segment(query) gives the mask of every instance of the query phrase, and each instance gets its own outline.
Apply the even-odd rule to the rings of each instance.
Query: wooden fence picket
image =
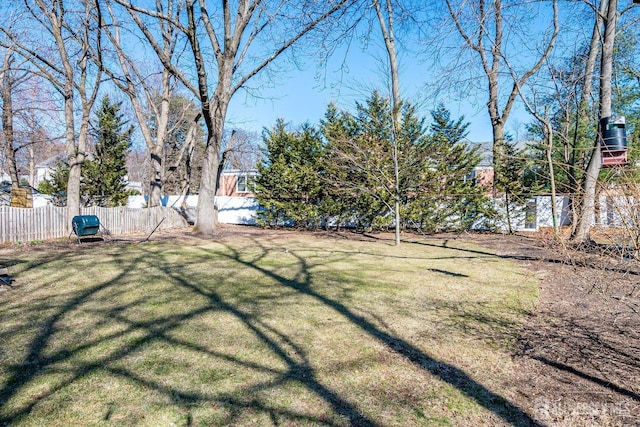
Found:
[[[6,206],[0,206],[0,243],[29,242],[66,237],[66,208],[47,205],[43,207],[33,208],[18,208]],[[158,229],[163,230],[189,227],[187,222],[175,209],[168,207],[159,207],[139,209],[121,207],[111,208],[90,207],[82,209],[81,214],[86,215],[97,215],[102,225],[113,235],[123,235],[140,232],[150,232],[164,218],[166,218]]]

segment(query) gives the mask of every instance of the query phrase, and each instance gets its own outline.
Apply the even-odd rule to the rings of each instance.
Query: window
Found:
[[[472,170],[472,171],[465,175],[466,176],[462,179],[464,183],[471,182],[473,186],[477,185],[477,172],[476,170]]]
[[[236,192],[241,193],[253,192],[255,187],[255,177],[251,175],[238,175],[236,182]]]

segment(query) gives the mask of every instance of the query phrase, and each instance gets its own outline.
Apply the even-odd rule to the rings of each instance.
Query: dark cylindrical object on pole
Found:
[[[611,117],[606,117],[600,120],[600,127],[602,134],[602,150],[610,152],[618,152],[627,150],[627,142],[625,124],[625,118],[623,117],[609,118]]]

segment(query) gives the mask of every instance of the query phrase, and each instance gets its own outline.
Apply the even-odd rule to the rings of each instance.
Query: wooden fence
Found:
[[[66,208],[50,206],[29,209],[0,206],[0,243],[15,242],[27,242],[65,237],[69,236],[71,225],[66,223]],[[102,226],[110,231],[111,235],[124,235],[139,232],[150,232],[162,221],[159,230],[163,230],[188,227],[188,223],[175,209],[168,207],[160,207],[140,209],[135,209],[123,207],[109,208],[90,207],[81,209],[82,215],[97,215]]]

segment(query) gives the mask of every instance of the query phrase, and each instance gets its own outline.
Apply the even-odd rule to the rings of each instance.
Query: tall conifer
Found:
[[[100,108],[97,113],[97,124],[94,135],[96,139],[94,159],[86,163],[83,169],[83,193],[89,204],[107,207],[125,205],[130,192],[126,191],[126,158],[130,143],[133,126],[128,126],[120,111],[121,103],[112,103],[107,95],[102,100]]]

